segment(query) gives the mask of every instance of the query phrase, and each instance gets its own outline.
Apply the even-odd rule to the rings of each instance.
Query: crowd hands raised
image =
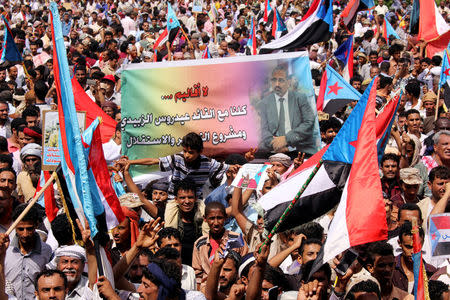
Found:
[[[5,0],[1,9],[9,17],[16,44],[24,54],[24,63],[0,68],[0,233],[0,299],[94,299],[97,292],[105,299],[312,299],[412,299],[414,279],[412,261],[412,223],[419,225],[431,299],[448,299],[449,260],[432,258],[427,229],[430,215],[447,212],[450,193],[450,122],[444,104],[445,92],[438,93],[441,58],[437,55],[431,59],[423,57],[426,43],[407,34],[411,5],[405,1],[387,6],[380,0],[371,14],[361,13],[355,25],[353,87],[362,92],[374,76],[381,75],[376,97],[378,110],[391,99],[398,87],[404,91],[385,155],[380,162],[380,173],[390,239],[353,248],[358,255],[343,272],[334,270],[349,255],[343,253],[317,270],[311,271],[334,214],[333,210],[318,219],[274,236],[271,241],[265,242],[263,215],[257,205],[258,199],[280,183],[313,153],[274,154],[267,160],[272,166],[261,190],[233,188],[231,184],[241,166],[256,159],[257,149],[231,155],[223,162],[202,155],[203,143],[198,135],[191,133],[183,138],[183,151],[172,156],[131,160],[121,155],[121,133],[119,124],[112,139],[102,147],[114,180],[126,187],[127,193],[120,197],[125,220],[112,231],[104,249],[112,266],[111,272],[98,276],[98,260],[88,224],[82,219],[70,224],[62,209],[50,225],[40,205],[33,207],[9,235],[4,234],[35,194],[41,169],[41,111],[56,108],[48,3],[41,1],[22,2]],[[120,73],[126,64],[167,60],[201,59],[207,46],[212,57],[230,57],[245,54],[252,16],[262,17],[264,2],[217,1],[219,15],[216,30],[208,13],[212,4],[204,2],[203,13],[192,14],[192,2],[180,1],[171,3],[189,39],[177,39],[165,56],[151,48],[166,25],[166,4],[162,1],[89,0],[60,3],[64,39],[73,75],[92,100],[107,114],[120,123],[121,89]],[[335,32],[330,42],[314,45],[308,48],[313,79],[318,92],[322,70],[327,63],[342,72],[332,53],[349,35],[336,21]],[[327,119],[320,122],[322,146],[330,144],[356,103],[352,102]],[[307,1],[277,1],[275,3],[290,32],[310,5]],[[129,170],[131,165],[155,165],[172,176],[142,186],[134,182]],[[380,34],[383,17],[387,17],[401,39],[386,41]],[[270,31],[260,22],[256,35],[258,47],[271,41]],[[440,1],[438,9],[447,21],[450,13],[448,1]],[[238,240],[242,234],[244,242],[237,247],[227,247],[227,242]],[[335,3],[334,16],[337,20],[344,3]],[[75,239],[71,234],[75,226],[81,234]]]
[[[450,194],[449,169],[444,163],[432,168],[426,182],[431,195],[425,198],[427,188],[418,193],[423,182],[418,171],[410,167],[400,168],[401,159],[393,153],[384,154],[380,169],[386,205],[386,218],[389,225],[389,240],[362,245],[347,251],[358,252],[358,257],[346,262],[347,253],[343,253],[317,270],[312,268],[326,237],[328,225],[333,217],[333,210],[314,221],[275,235],[270,241],[265,241],[263,216],[258,211],[257,200],[285,179],[283,175],[302,165],[305,155],[301,153],[292,161],[286,154],[273,154],[268,162],[272,164],[263,188],[259,190],[232,188],[231,184],[241,166],[253,158],[256,149],[250,149],[246,154],[232,154],[222,163],[202,155],[202,138],[193,132],[183,138],[183,151],[167,157],[131,160],[124,156],[116,160],[110,169],[124,181],[128,193],[120,197],[122,209],[127,218],[111,232],[105,249],[111,259],[112,273],[99,276],[97,272],[98,262],[88,224],[76,219],[82,242],[76,245],[66,215],[61,212],[48,228],[40,206],[34,206],[20,222],[10,235],[0,234],[0,299],[94,299],[96,292],[105,299],[367,299],[413,299],[412,224],[419,224],[430,295],[439,299],[448,298],[448,260],[431,258],[426,229],[429,215],[445,212]],[[160,169],[181,177],[179,181],[171,181],[166,178],[151,183],[142,190],[129,174],[129,167],[136,164],[157,164]],[[1,186],[2,203],[12,202],[0,211],[3,224],[10,224],[25,209],[26,203],[14,206],[10,187]],[[441,151],[443,137],[450,138],[445,130],[437,130],[434,151],[438,162],[446,162],[445,153]],[[404,138],[399,147],[400,153],[409,141]],[[343,262],[347,263],[346,269],[335,271]],[[242,233],[242,243],[236,243]],[[209,172],[206,177],[198,173]],[[214,179],[219,185],[213,186]]]

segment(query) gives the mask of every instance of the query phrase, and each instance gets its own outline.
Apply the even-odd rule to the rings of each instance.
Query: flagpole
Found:
[[[214,16],[214,43],[217,44],[217,30],[216,19]]]
[[[299,191],[291,202],[275,225],[272,229],[267,237],[259,249],[259,252],[261,252],[262,247],[268,243],[276,232],[282,223],[289,214],[296,203],[300,198],[316,174],[323,163],[323,162],[322,158],[316,165],[307,179]]]
[[[52,175],[47,181],[42,188],[34,197],[28,204],[27,206],[24,210],[13,223],[8,229],[5,233],[8,235],[13,231],[18,224],[24,218],[31,208],[38,200],[45,191],[53,182],[57,177],[57,173],[53,171]]]
[[[184,30],[182,26],[180,26],[180,28],[187,41],[189,45],[193,50],[193,46],[187,35]]]
[[[440,97],[441,87],[440,89],[439,87],[436,101],[435,110],[435,122],[438,118],[439,102]]]

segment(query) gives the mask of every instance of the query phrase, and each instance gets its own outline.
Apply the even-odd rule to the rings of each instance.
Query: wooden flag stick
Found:
[[[435,110],[435,122],[438,118],[439,102],[440,98],[439,100],[440,96],[441,88],[440,89],[439,87],[436,101]]]
[[[214,28],[214,43],[217,44],[217,28],[216,21],[216,17],[214,17],[214,26],[213,24]]]
[[[42,188],[34,197],[28,204],[26,208],[24,210],[13,223],[8,229],[6,232],[6,235],[9,235],[21,221],[29,211],[33,205],[37,202],[40,197],[45,191],[53,182],[57,177],[57,173],[53,172],[51,177],[50,177]]]
[[[193,45],[185,32],[182,26],[180,26],[180,28],[187,41],[189,46],[193,49]]]

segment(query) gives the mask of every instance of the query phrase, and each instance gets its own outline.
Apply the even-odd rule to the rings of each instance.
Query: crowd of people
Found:
[[[15,43],[23,55],[23,63],[1,65],[0,71],[0,299],[94,299],[98,294],[104,299],[143,299],[147,300],[192,299],[384,299],[414,299],[413,227],[418,226],[430,300],[449,299],[450,259],[433,257],[428,230],[430,216],[447,212],[450,193],[450,120],[445,103],[446,91],[438,92],[443,55],[425,57],[427,43],[408,33],[412,3],[405,1],[389,3],[379,0],[373,9],[359,13],[354,28],[354,69],[350,84],[362,93],[375,76],[379,76],[376,99],[378,110],[391,100],[398,89],[403,91],[389,141],[379,166],[388,230],[388,240],[361,245],[350,251],[357,254],[344,271],[336,270],[348,251],[316,270],[313,265],[325,240],[335,209],[312,221],[277,234],[265,244],[264,215],[257,200],[281,182],[314,153],[295,152],[293,157],[280,147],[264,160],[271,165],[261,190],[233,187],[232,182],[241,166],[255,159],[256,149],[229,155],[224,161],[203,155],[203,140],[197,133],[190,133],[182,138],[182,151],[166,157],[129,159],[121,153],[121,96],[121,72],[125,65],[145,62],[202,59],[207,51],[215,58],[250,54],[247,46],[252,18],[257,22],[256,40],[259,48],[274,39],[268,24],[263,21],[265,1],[199,1],[203,12],[193,13],[194,1],[170,1],[184,31],[169,45],[154,46],[167,24],[167,5],[165,1],[108,0],[64,1],[59,2],[64,40],[71,72],[86,93],[105,113],[118,122],[114,135],[102,148],[113,180],[125,191],[119,198],[125,219],[107,235],[102,243],[112,270],[98,275],[99,251],[91,237],[89,225],[81,219],[71,223],[57,191],[58,216],[50,223],[41,204],[34,205],[23,218],[19,217],[36,193],[40,180],[42,164],[42,112],[57,108],[57,96],[54,78],[49,3],[44,0],[19,1],[5,0],[0,11],[9,20]],[[308,51],[312,76],[317,93],[325,66],[329,64],[342,74],[342,67],[332,54],[350,35],[340,22],[340,13],[347,3],[333,0],[334,34],[330,40],[300,49]],[[322,148],[331,143],[355,105],[355,101],[346,105],[333,115],[319,114]],[[288,31],[292,31],[306,13],[312,1],[292,0],[275,0],[270,4],[279,11]],[[143,184],[135,182],[130,173],[131,165],[156,165],[171,176]],[[387,41],[380,32],[385,18],[392,25],[400,39],[390,36]],[[437,9],[448,23],[450,19],[449,0],[440,0]],[[18,217],[20,222],[10,234],[5,233]],[[218,17],[211,16],[212,5],[217,9]],[[278,79],[272,82],[274,92],[280,83]],[[286,89],[291,83],[286,73]]]

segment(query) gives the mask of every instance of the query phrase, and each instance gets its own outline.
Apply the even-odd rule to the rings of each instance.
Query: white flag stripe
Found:
[[[328,231],[327,238],[324,245],[324,252],[323,263],[327,262],[333,259],[337,255],[349,248],[350,248],[350,244],[347,224],[346,221],[346,212],[348,179],[347,180],[341,198],[339,205],[331,223]]]
[[[277,49],[282,48],[290,44],[294,41],[300,36],[315,22],[320,19],[317,14],[322,3],[322,0],[318,5],[318,6],[314,13],[312,14],[305,20],[296,25],[292,30],[281,38],[273,41],[268,44],[262,46],[261,49]]]
[[[448,31],[450,30],[450,27],[444,19],[440,13],[438,9],[436,4],[434,4],[436,21],[436,28],[439,35],[443,35],[444,34]]]
[[[265,211],[269,210],[281,203],[292,201],[302,186],[306,181],[310,175],[315,166],[313,166],[297,174],[278,185],[268,193],[263,196],[258,202]],[[319,191],[330,189],[335,187],[335,184],[330,179],[324,166],[322,165],[302,195],[304,197],[315,194]]]

